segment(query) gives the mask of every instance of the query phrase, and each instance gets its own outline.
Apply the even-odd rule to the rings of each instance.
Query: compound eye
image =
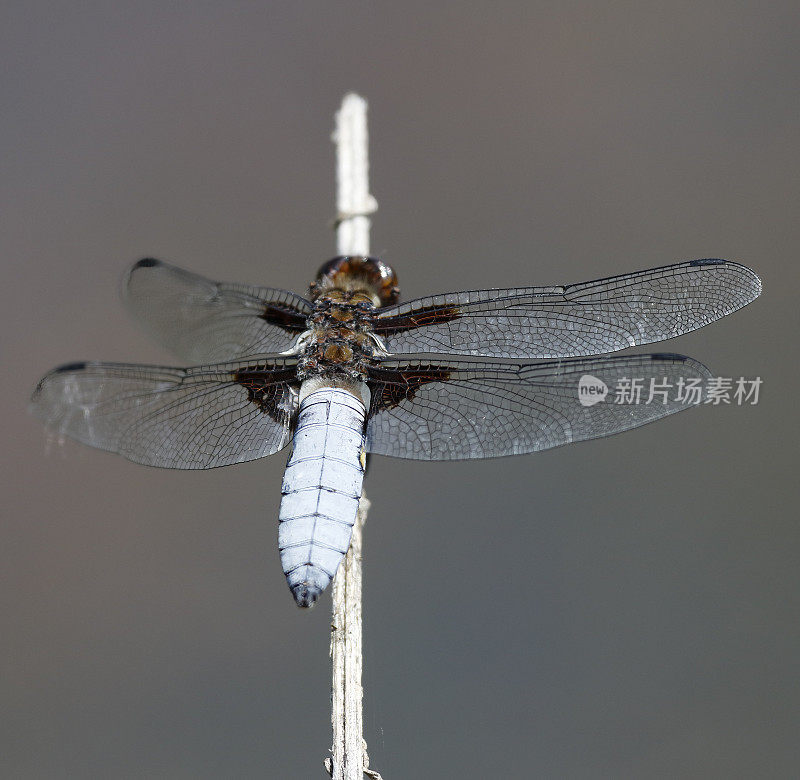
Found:
[[[370,303],[378,302],[381,307],[395,303],[400,295],[396,275],[390,266],[377,258],[362,256],[340,256],[329,261],[320,268],[315,281],[310,287],[312,300],[334,289],[340,291],[351,291],[351,301],[358,302],[362,294]]]

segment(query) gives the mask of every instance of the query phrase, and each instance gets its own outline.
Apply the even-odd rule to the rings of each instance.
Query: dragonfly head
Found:
[[[334,290],[344,293],[349,299],[354,298],[354,302],[358,302],[359,294],[367,296],[376,306],[389,306],[397,302],[400,292],[397,282],[397,276],[391,267],[378,258],[362,256],[338,256],[323,265],[318,272],[315,280],[310,287],[311,298],[315,299],[324,293]]]

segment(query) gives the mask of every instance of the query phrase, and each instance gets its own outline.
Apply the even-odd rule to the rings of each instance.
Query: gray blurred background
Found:
[[[761,273],[766,291],[755,304],[712,326],[655,348],[691,354],[721,376],[764,378],[758,406],[699,408],[624,435],[525,457],[444,465],[374,459],[366,486],[373,504],[365,541],[365,723],[372,763],[386,778],[603,777],[789,778],[800,772],[797,390],[800,166],[800,16],[795,2],[560,3],[4,3],[0,23],[1,130],[3,487],[0,776],[12,778],[319,778],[329,743],[328,595],[311,613],[296,609],[280,572],[275,524],[285,455],[211,472],[159,472],[71,443],[49,447],[42,427],[25,410],[37,378],[56,364],[79,359],[173,363],[128,320],[118,300],[119,279],[129,263],[149,254],[216,278],[304,290],[320,264],[334,254],[332,116],[344,92],[355,88],[370,101],[372,190],[379,201],[372,248],[396,267],[406,298],[455,289],[575,282],[700,257],[738,258]]]

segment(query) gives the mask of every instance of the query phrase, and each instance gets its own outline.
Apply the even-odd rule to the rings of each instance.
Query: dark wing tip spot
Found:
[[[656,361],[669,360],[685,361],[687,357],[678,353],[654,353],[650,355],[651,359]]]
[[[52,373],[64,373],[80,371],[85,370],[88,364],[85,360],[82,362],[75,362],[62,365],[55,369]]]
[[[39,380],[31,397],[31,401],[35,406],[40,396],[44,391],[44,389],[55,376],[66,373],[73,373],[85,370],[90,362],[84,361],[82,362],[75,362],[62,365],[55,368],[49,372]]]
[[[708,378],[711,374],[710,369],[698,360],[678,353],[654,353],[649,356],[654,362],[666,361],[683,364],[686,369],[694,371],[702,376]]]
[[[142,269],[167,268],[167,264],[157,259],[148,257],[139,260],[129,267],[122,277],[121,284],[120,293],[124,301],[129,301],[131,294],[135,293],[135,287],[142,283],[143,279],[152,281],[152,274],[138,274],[137,272]],[[134,300],[133,305],[137,305]]]
[[[739,286],[742,293],[747,299],[734,308],[740,308],[758,297],[762,291],[762,283],[758,274],[750,268],[738,262],[721,259],[710,259],[700,259],[689,262],[691,266],[698,267],[713,265],[726,265],[730,267],[740,275],[741,281]]]
[[[143,258],[134,264],[132,270],[140,268],[148,268],[160,265],[162,265],[162,262],[156,259],[152,258]]]
[[[690,262],[691,267],[692,266],[719,265],[724,264],[728,264],[729,260],[713,258],[709,258],[707,259],[698,259]]]

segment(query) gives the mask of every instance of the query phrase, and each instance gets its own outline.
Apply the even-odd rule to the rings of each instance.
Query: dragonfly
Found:
[[[122,295],[128,309],[163,346],[192,368],[96,362],[71,363],[54,369],[40,381],[32,397],[32,411],[58,434],[146,465],[174,469],[210,469],[265,457],[293,444],[283,480],[277,540],[283,572],[297,605],[310,608],[329,584],[349,546],[361,494],[367,453],[426,461],[445,461],[519,455],[626,431],[697,404],[672,398],[656,404],[606,395],[587,402],[579,396],[582,378],[607,389],[631,379],[666,384],[707,381],[711,372],[702,364],[681,354],[607,354],[679,336],[706,325],[752,302],[761,292],[760,278],[745,265],[720,259],[700,259],[572,285],[475,290],[436,295],[400,303],[396,272],[379,258],[343,255],[323,264],[305,297],[286,290],[218,282],[154,259],[139,260],[126,274]]]

